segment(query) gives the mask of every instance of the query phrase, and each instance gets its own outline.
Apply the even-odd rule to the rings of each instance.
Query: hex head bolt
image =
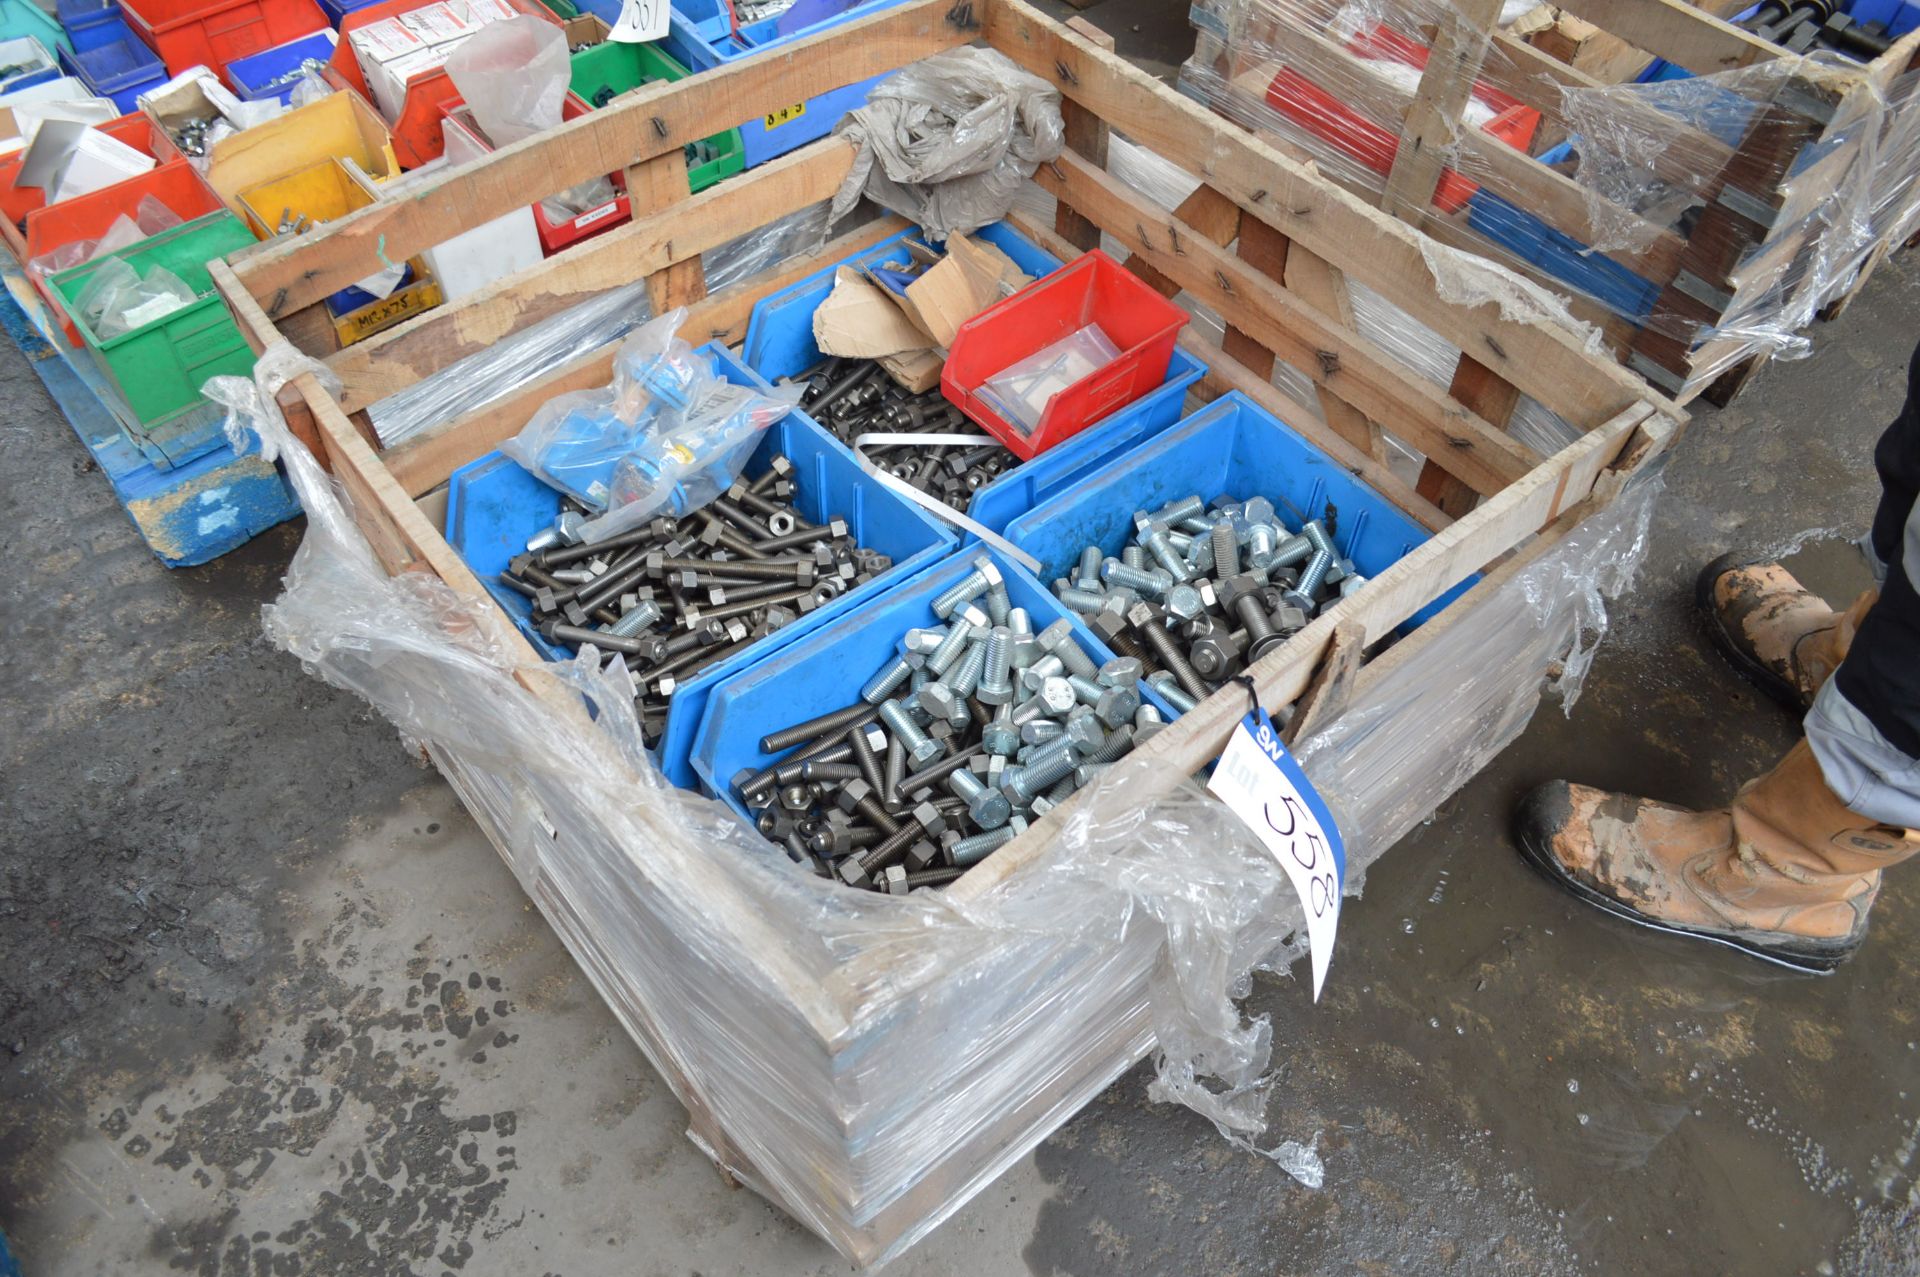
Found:
[[[920,771],[938,759],[943,751],[940,743],[930,738],[911,718],[902,704],[897,701],[887,701],[879,707],[879,716],[893,738],[899,741],[906,751],[913,771]]]
[[[905,880],[908,891],[939,888],[952,883],[965,874],[964,867],[942,866],[908,873]]]
[[[539,627],[543,637],[550,641],[566,643],[577,647],[589,643],[604,651],[617,652],[625,654],[638,654],[645,648],[642,639],[571,625],[548,622]]]
[[[1250,575],[1239,575],[1223,581],[1218,596],[1238,617],[1247,634],[1247,657],[1250,662],[1257,661],[1269,652],[1285,643],[1286,637],[1276,633],[1262,602],[1260,582]]]
[[[1165,597],[1178,582],[1170,573],[1160,569],[1147,570],[1129,566],[1123,561],[1115,560],[1104,563],[1101,569],[1101,577],[1107,586],[1128,588],[1156,598]]]
[[[1230,520],[1222,520],[1213,525],[1210,537],[1212,552],[1212,565],[1215,577],[1222,580],[1241,574],[1238,537]]]
[[[1158,693],[1179,713],[1191,712],[1202,698],[1189,695],[1178,683],[1174,675],[1164,672],[1149,676],[1147,681],[1149,686]]]
[[[1072,587],[1057,590],[1056,596],[1063,605],[1074,611],[1083,615],[1094,615],[1106,606],[1108,596],[1103,592]]]
[[[1060,660],[1068,674],[1093,679],[1097,677],[1098,670],[1095,664],[1079,646],[1073,637],[1071,624],[1063,618],[1048,626],[1038,637],[1043,649]]]
[[[930,803],[920,803],[900,825],[898,831],[879,844],[843,862],[840,867],[841,878],[852,886],[865,886],[885,867],[898,861],[915,841],[923,836],[936,836],[946,828],[945,817]]]
[[[1098,590],[1102,581],[1101,572],[1103,556],[1098,545],[1089,545],[1083,548],[1074,577],[1074,585],[1078,588],[1091,591]]]
[[[978,829],[984,831],[1000,827],[1008,821],[1012,813],[1010,801],[998,790],[987,786],[969,770],[961,769],[953,772],[946,780],[950,791],[965,802],[968,815]]]
[[[987,652],[987,637],[976,634],[957,665],[945,677],[945,683],[962,699],[974,696],[985,667]]]
[[[958,661],[964,648],[976,632],[986,629],[989,623],[987,615],[976,607],[968,606],[952,618],[948,633],[927,659],[927,669],[936,676],[942,675]]]
[[[974,692],[983,705],[1004,706],[1013,699],[1011,668],[1013,633],[1008,626],[997,626],[990,631],[981,647],[983,654],[983,666]]]
[[[1128,689],[1107,686],[1077,675],[1070,675],[1067,681],[1081,704],[1092,708],[1094,718],[1109,729],[1129,721],[1139,702],[1138,693]]]
[[[1057,753],[1025,767],[1010,769],[1002,778],[1001,789],[1017,807],[1030,807],[1034,799],[1063,778],[1071,774],[1078,762],[1078,756],[1069,745]]]
[[[983,728],[982,745],[989,755],[1000,758],[1012,757],[1018,751],[1021,741],[1021,728],[1012,723],[1012,711],[1010,706],[1002,703],[994,716]]]
[[[1209,695],[1206,685],[1160,622],[1159,613],[1150,604],[1136,604],[1128,613],[1128,621],[1152,650],[1157,664],[1172,677],[1195,703]]]
[[[839,810],[849,815],[858,815],[883,832],[887,838],[899,833],[900,824],[877,800],[875,790],[862,779],[847,782],[836,795],[835,802]]]
[[[1303,568],[1298,583],[1283,595],[1283,601],[1309,614],[1317,609],[1317,596],[1334,562],[1334,556],[1331,550],[1316,550]]]
[[[878,705],[890,699],[909,679],[915,668],[906,655],[901,655],[873,676],[861,689],[860,699],[868,705]]]
[[[972,602],[987,592],[991,583],[983,572],[976,568],[935,598],[931,605],[934,614],[944,619],[964,605]]]
[[[858,720],[865,720],[874,713],[872,704],[863,702],[791,726],[765,736],[759,741],[760,752],[770,755],[779,753],[795,745],[838,732]]]
[[[959,871],[978,863],[994,851],[1012,840],[1018,832],[1006,824],[994,829],[953,842],[949,852],[954,866],[953,877],[960,876]],[[909,875],[910,884],[916,875]],[[932,874],[941,871],[925,871]]]
[[[1169,539],[1164,528],[1150,521],[1139,530],[1138,539],[1147,552],[1177,583],[1189,580],[1193,573],[1184,556]]]
[[[1085,764],[1106,764],[1115,762],[1129,753],[1136,743],[1136,733],[1132,722],[1120,726],[1108,734],[1107,738],[1097,749],[1082,758]]]

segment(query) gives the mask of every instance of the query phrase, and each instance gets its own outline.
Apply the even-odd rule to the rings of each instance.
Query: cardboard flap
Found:
[[[983,310],[1019,290],[1032,280],[1005,253],[992,245],[955,234],[947,243],[947,256],[907,287],[903,304],[916,323],[932,340],[932,344],[943,349],[950,346],[960,326]]]
[[[925,349],[932,344],[887,293],[849,267],[841,266],[836,272],[833,290],[815,311],[813,322],[814,340],[823,353],[853,358],[874,358]]]

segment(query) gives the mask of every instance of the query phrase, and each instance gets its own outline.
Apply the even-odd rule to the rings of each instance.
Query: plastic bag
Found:
[[[1097,324],[1089,324],[999,372],[985,383],[983,393],[1006,420],[1020,427],[1024,434],[1032,433],[1055,394],[1112,363],[1120,354],[1119,348]]]
[[[182,219],[157,198],[147,194],[138,202],[133,219],[124,214],[119,215],[99,239],[86,239],[59,246],[51,252],[32,259],[28,263],[29,271],[43,279],[61,271],[130,246],[147,237],[183,224]]]
[[[1059,92],[992,49],[962,47],[916,62],[882,82],[869,95],[867,104],[849,113],[836,130],[859,149],[850,171],[833,202],[832,219],[844,217],[862,195],[919,223],[935,240],[973,231],[1006,216],[1018,191],[1041,163],[1056,159],[1065,143]]]
[[[542,480],[599,513],[618,507],[619,519],[590,523],[590,539],[598,539],[639,523],[671,501],[678,515],[700,507],[730,485],[758,433],[784,416],[791,405],[724,382],[714,374],[707,360],[676,335],[687,317],[684,307],[649,321],[627,339],[614,359],[613,381],[606,387],[563,395],[549,401],[501,451]]]
[[[484,133],[496,147],[508,145],[560,124],[571,67],[565,34],[559,26],[525,15],[490,24],[464,40],[448,60],[445,68]]]
[[[197,296],[177,275],[157,265],[143,275],[122,258],[109,258],[96,270],[75,299],[82,321],[103,341],[144,326],[193,303]]]

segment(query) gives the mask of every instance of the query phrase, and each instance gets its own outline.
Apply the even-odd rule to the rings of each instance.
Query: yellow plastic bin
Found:
[[[329,158],[246,190],[239,197],[242,214],[256,235],[267,239],[281,232],[281,227],[303,217],[316,226],[374,203],[377,196],[353,176],[341,159]],[[443,292],[421,256],[406,261],[406,274],[399,285],[384,298],[355,286],[342,289],[325,299],[336,337],[343,348],[434,307],[443,300]]]
[[[213,189],[237,216],[247,217],[239,199],[241,193],[328,159],[351,159],[376,183],[400,173],[387,125],[365,100],[350,89],[340,89],[325,97],[219,141],[212,148],[205,175]],[[164,94],[150,94],[142,99],[142,107],[171,133],[187,118],[205,117],[214,111],[196,82],[190,81]]]

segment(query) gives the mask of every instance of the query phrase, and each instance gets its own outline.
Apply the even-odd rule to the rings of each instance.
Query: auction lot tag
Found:
[[[1297,892],[1306,915],[1312,965],[1314,1001],[1318,1000],[1335,941],[1344,877],[1344,843],[1330,812],[1284,744],[1265,711],[1257,707],[1236,726],[1207,786],[1250,829],[1280,864]]]
[[[670,0],[624,0],[616,21],[607,38],[610,42],[635,43],[656,41],[664,38],[668,33],[671,10]]]

